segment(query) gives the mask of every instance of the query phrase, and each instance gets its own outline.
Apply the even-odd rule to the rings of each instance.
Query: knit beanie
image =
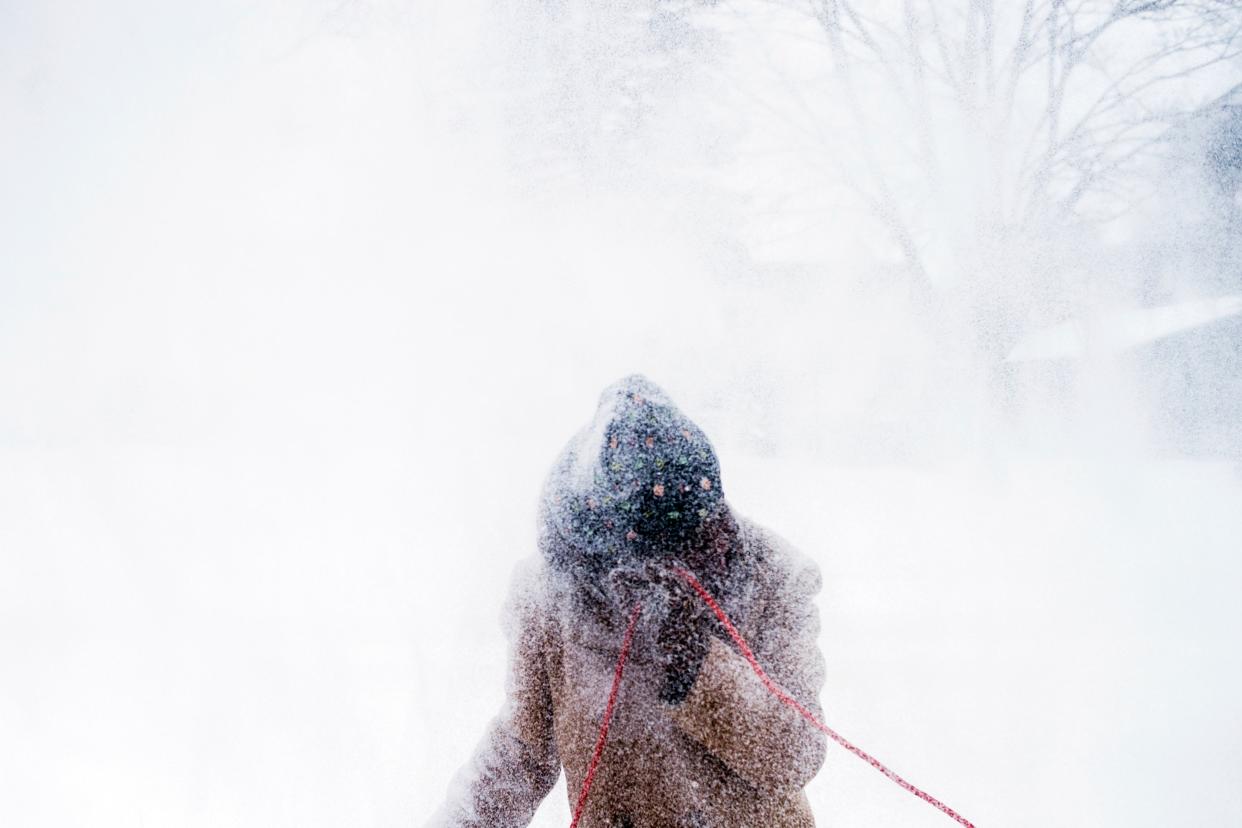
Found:
[[[679,410],[663,390],[642,375],[631,375],[606,388],[601,396],[594,420],[565,447],[545,483],[541,506],[540,547],[553,566],[598,574],[620,565],[667,556],[677,557],[724,505],[718,459],[704,432]]]

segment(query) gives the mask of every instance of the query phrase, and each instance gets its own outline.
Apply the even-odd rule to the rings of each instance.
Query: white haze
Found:
[[[974,354],[922,322],[920,299],[885,273],[893,258],[868,220],[827,197],[796,203],[797,171],[765,142],[759,112],[782,94],[722,40],[653,66],[607,44],[633,22],[624,15],[580,41],[492,3],[9,3],[0,8],[0,751],[0,824],[16,826],[392,826],[422,823],[504,697],[502,599],[514,562],[534,552],[535,498],[547,467],[610,381],[639,370],[663,385],[718,445],[725,489],[739,510],[783,534],[819,563],[827,722],[981,826],[1236,824],[1242,817],[1239,775],[1242,491],[1236,449],[1179,453],[1199,414],[1166,429],[1140,365],[1103,358],[1083,363],[1051,401],[1015,382],[998,400]],[[808,792],[821,825],[945,825],[948,820],[835,747]],[[1125,304],[1124,283],[1067,306],[1060,274],[1037,273],[1030,284],[1040,325]],[[613,113],[606,99],[634,66],[645,67],[640,114]],[[542,827],[569,824],[563,781],[535,818]],[[829,210],[828,233],[790,221]]]

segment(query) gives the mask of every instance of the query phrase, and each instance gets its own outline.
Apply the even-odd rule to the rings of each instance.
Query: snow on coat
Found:
[[[639,602],[643,608],[606,743],[581,820],[582,828],[694,826],[812,826],[814,822],[803,789],[823,764],[826,742],[822,734],[768,691],[701,601],[664,574],[673,566],[686,566],[714,593],[771,678],[818,717],[823,673],[815,598],[821,584],[818,569],[773,533],[735,515],[724,499],[715,455],[702,432],[651,382],[635,375],[605,390],[595,420],[567,446],[548,477],[541,510],[539,545],[542,554],[518,568],[505,609],[511,644],[506,704],[454,782],[448,801],[430,824],[436,828],[504,828],[527,825],[563,768],[573,809],[594,750],[630,608]]]

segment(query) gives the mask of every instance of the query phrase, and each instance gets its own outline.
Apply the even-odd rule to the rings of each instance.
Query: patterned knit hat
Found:
[[[546,482],[543,495],[540,546],[553,564],[562,569],[582,568],[599,574],[625,562],[678,554],[696,538],[703,525],[724,507],[718,460],[705,434],[674,405],[661,389],[641,375],[628,376],[603,391],[594,421],[572,440],[559,457]]]

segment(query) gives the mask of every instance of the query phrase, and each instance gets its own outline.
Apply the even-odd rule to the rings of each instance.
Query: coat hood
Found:
[[[581,575],[603,575],[614,568],[664,557],[678,558],[703,535],[705,528],[727,514],[717,457],[704,432],[675,405],[662,389],[641,375],[630,375],[603,390],[593,420],[565,446],[547,478],[541,498],[539,544],[546,559],[558,570]]]

